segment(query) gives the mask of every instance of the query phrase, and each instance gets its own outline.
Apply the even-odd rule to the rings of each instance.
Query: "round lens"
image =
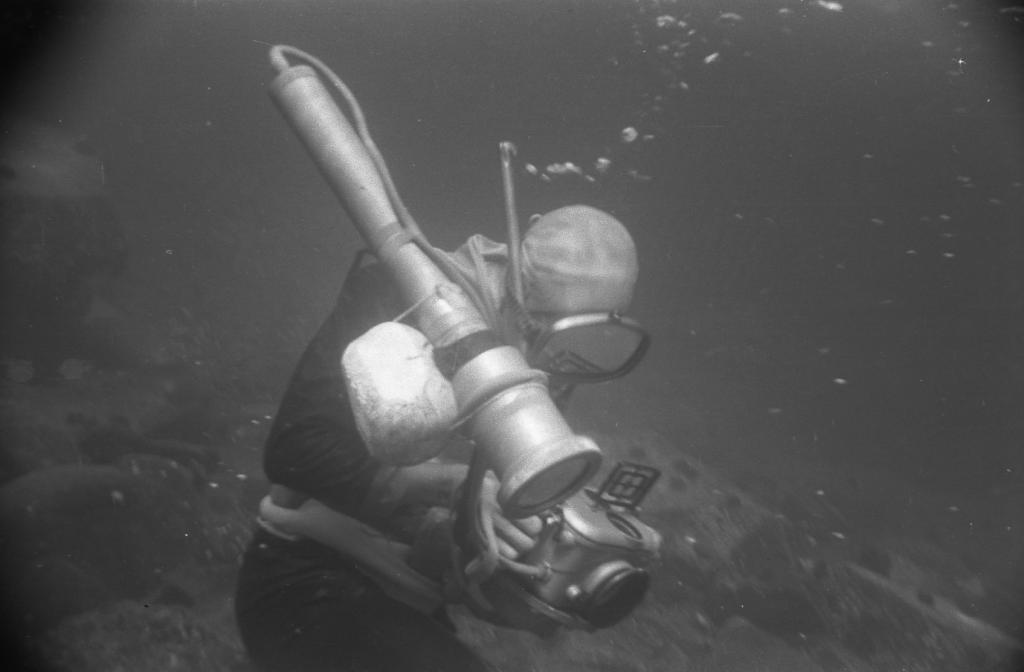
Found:
[[[601,628],[616,624],[632,612],[642,602],[650,583],[650,577],[646,571],[630,567],[612,575],[596,587],[582,614],[585,619],[596,627]]]

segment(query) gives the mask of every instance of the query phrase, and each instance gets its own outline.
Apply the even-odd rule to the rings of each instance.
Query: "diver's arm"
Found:
[[[349,402],[341,368],[341,354],[350,342],[370,327],[387,318],[389,311],[397,310],[393,288],[378,264],[370,264],[349,274],[336,305],[304,352],[286,389],[265,446],[263,467],[270,481],[321,501],[332,508],[350,515],[357,514],[382,466],[369,452],[358,431]]]
[[[376,474],[361,508],[362,518],[369,520],[384,519],[397,508],[410,505],[431,506],[447,506],[451,503],[453,494],[466,477],[467,465],[446,463],[431,460],[420,464],[401,467],[382,466]]]
[[[289,488],[302,496],[316,499],[339,511],[356,516],[382,466],[370,456],[357,432],[352,428],[331,418],[322,416],[307,416],[272,432],[264,454],[264,470],[271,483]]]

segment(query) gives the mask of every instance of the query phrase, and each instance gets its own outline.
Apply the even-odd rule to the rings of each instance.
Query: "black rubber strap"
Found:
[[[451,379],[462,366],[483,352],[505,345],[491,330],[483,330],[469,335],[450,345],[434,350],[434,356],[435,364],[439,370],[446,378]]]

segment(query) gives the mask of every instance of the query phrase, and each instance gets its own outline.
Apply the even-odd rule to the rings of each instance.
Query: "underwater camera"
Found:
[[[473,585],[474,568],[467,567],[469,606],[477,615],[498,624],[532,631],[541,635],[549,634],[560,626],[593,631],[614,625],[630,614],[643,600],[650,585],[649,568],[657,561],[661,535],[637,517],[637,509],[660,475],[656,468],[620,461],[598,490],[587,489],[539,515],[543,527],[533,548],[514,561],[503,558],[493,566],[493,573]],[[456,534],[462,529],[461,547],[464,552],[486,557],[488,543],[487,512],[478,510],[479,516],[468,526],[456,525]]]

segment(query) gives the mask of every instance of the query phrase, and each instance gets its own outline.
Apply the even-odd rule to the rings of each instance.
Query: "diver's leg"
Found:
[[[239,578],[236,609],[239,628],[253,663],[263,672],[482,672],[489,668],[443,624],[387,597],[375,584],[329,550],[310,541],[288,542],[261,532],[257,534],[244,559]]]

